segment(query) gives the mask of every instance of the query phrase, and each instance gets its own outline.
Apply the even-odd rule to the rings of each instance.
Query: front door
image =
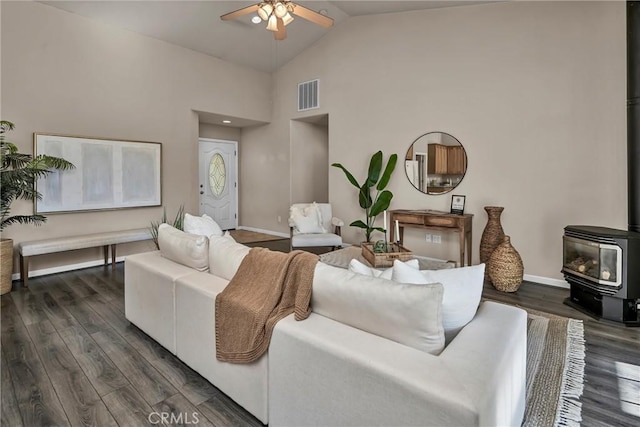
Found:
[[[206,139],[199,139],[199,193],[200,215],[206,214],[213,218],[223,230],[237,228],[237,142]]]

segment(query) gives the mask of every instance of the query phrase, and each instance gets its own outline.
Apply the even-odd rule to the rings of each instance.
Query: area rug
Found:
[[[523,426],[530,427],[557,426],[580,427],[582,406],[579,399],[583,392],[585,361],[585,346],[583,321],[558,316],[533,310],[525,309],[528,313],[527,375],[526,406]]]

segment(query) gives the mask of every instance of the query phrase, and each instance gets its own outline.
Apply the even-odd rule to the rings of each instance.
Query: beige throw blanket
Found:
[[[310,312],[310,304],[313,276],[318,256],[307,252],[295,251],[288,253],[275,252],[264,248],[252,248],[242,262],[237,272],[224,290],[217,295],[215,305],[216,358],[221,361],[236,363],[249,363],[256,360],[267,351],[275,323],[295,311],[295,320],[305,320]]]

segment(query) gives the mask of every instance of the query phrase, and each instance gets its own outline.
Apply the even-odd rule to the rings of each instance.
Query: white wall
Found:
[[[371,154],[380,149],[387,155],[397,152],[401,159],[414,139],[430,130],[448,132],[461,141],[468,154],[468,172],[455,193],[467,195],[467,212],[474,214],[473,259],[477,263],[480,237],[487,220],[483,207],[489,205],[504,206],[503,227],[523,257],[526,274],[560,279],[563,226],[570,224],[595,224],[617,228],[626,228],[625,33],[625,2],[512,2],[353,18],[342,23],[307,50],[283,67],[276,75],[273,123],[254,135],[243,135],[243,143],[258,147],[260,138],[265,145],[256,156],[253,180],[268,170],[279,169],[284,180],[288,172],[289,120],[310,115],[296,112],[296,83],[316,78],[321,80],[321,108],[312,115],[329,114],[329,163],[341,162],[362,180]],[[399,166],[389,186],[395,195],[391,208],[433,209],[448,210],[451,195],[428,196],[413,189]],[[355,190],[338,169],[329,168],[329,200],[335,204],[334,212],[348,223],[362,217]],[[425,244],[423,232],[406,230],[406,245],[421,255],[456,260],[457,237],[445,234],[442,245]],[[281,187],[258,214],[243,217],[243,224],[260,223],[260,228],[285,231],[286,224],[275,223],[277,212],[285,212],[289,202],[286,189]],[[360,242],[364,235],[358,230],[345,226],[344,237],[346,242]]]
[[[108,26],[37,2],[1,2],[2,79],[1,118],[15,122],[16,130],[9,136],[22,152],[32,153],[32,132],[41,132],[159,142],[163,143],[162,202],[171,217],[182,203],[188,211],[198,211],[197,143],[199,134],[197,110],[267,122],[270,117],[270,75],[127,31]],[[17,242],[66,235],[145,227],[162,216],[162,207],[111,211],[50,215],[45,226],[10,226],[3,235]],[[66,264],[100,259],[101,253],[96,249],[35,258],[31,267],[36,270]],[[20,201],[13,205],[12,214],[23,214],[32,212],[32,203]],[[150,246],[123,245],[120,254],[146,249]]]
[[[203,138],[236,141],[236,142],[240,141],[241,129],[233,127],[217,125],[206,123],[201,122],[199,125],[199,137]]]
[[[180,205],[196,208],[198,117],[194,110],[247,118],[272,124],[242,129],[240,169],[240,224],[287,233],[286,221],[277,223],[277,215],[286,218],[291,200],[291,120],[322,114],[330,114],[328,163],[341,162],[362,179],[370,155],[378,149],[403,156],[413,139],[429,131],[445,131],[458,138],[468,151],[468,173],[456,193],[467,195],[467,211],[474,214],[474,261],[478,261],[478,244],[486,220],[483,205],[505,205],[502,224],[523,257],[527,274],[560,278],[562,228],[568,224],[595,224],[617,228],[626,228],[625,34],[625,2],[510,2],[347,19],[283,68],[274,77],[123,30],[115,29],[36,2],[1,2],[2,118],[14,121],[18,128],[10,137],[24,152],[31,152],[33,131],[163,142],[163,202],[171,213]],[[120,211],[53,215],[43,228],[12,226],[3,234],[17,241],[144,226],[161,215],[161,207]],[[413,188],[399,167],[389,187],[396,194],[391,208],[449,209],[450,196],[425,196]],[[329,200],[336,205],[336,214],[348,222],[362,217],[355,192],[338,169],[329,168]],[[406,245],[420,254],[454,259],[458,241],[451,235],[441,246],[423,243],[423,233],[407,231]],[[310,113],[296,112],[296,83],[316,78],[321,80],[321,108]],[[35,268],[68,261],[65,256],[35,259]],[[345,226],[346,242],[362,241],[362,232]],[[98,251],[71,255],[74,260],[100,259]],[[16,203],[14,213],[30,213],[31,203]]]

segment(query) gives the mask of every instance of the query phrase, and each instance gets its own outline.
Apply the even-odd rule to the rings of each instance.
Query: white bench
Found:
[[[104,262],[108,266],[108,258],[109,246],[111,246],[111,254],[112,268],[115,269],[116,257],[116,244],[148,240],[152,238],[149,229],[143,228],[120,231],[107,232],[76,236],[63,237],[32,241],[23,242],[19,243],[20,263],[20,274],[24,286],[28,288],[29,257],[34,256],[66,251],[103,246]]]

